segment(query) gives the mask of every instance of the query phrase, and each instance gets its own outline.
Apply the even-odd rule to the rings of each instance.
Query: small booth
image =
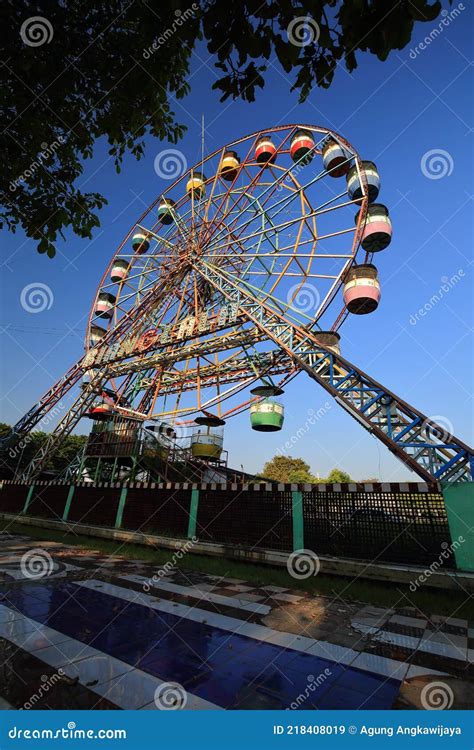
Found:
[[[137,447],[139,423],[135,417],[129,417],[117,411],[114,405],[103,400],[99,400],[93,404],[87,416],[94,422],[86,447],[86,455],[105,459],[124,458],[129,458],[135,455]]]
[[[311,132],[304,130],[298,130],[291,141],[290,150],[290,154],[293,161],[305,165],[310,163],[314,155],[314,151],[315,143]]]
[[[148,236],[141,232],[137,232],[132,238],[132,245],[133,251],[137,254],[143,254],[147,252],[150,246],[150,241]]]
[[[106,329],[101,326],[94,324],[90,325],[90,345],[95,346],[107,333]]]
[[[357,266],[353,266],[346,275],[343,291],[343,297],[346,307],[350,313],[357,314],[367,314],[376,310],[378,306],[381,296],[381,292],[377,269],[375,265],[371,264],[362,264]]]
[[[362,180],[366,179],[367,185],[368,199],[370,203],[374,202],[378,196],[380,190],[381,182],[377,168],[374,162],[370,161],[361,161],[361,174]],[[353,165],[347,175],[347,189],[348,195],[351,200],[360,200],[363,196],[364,190],[360,179],[357,165]]]
[[[166,198],[162,198],[159,205],[157,213],[157,217],[160,222],[165,225],[170,225],[173,221],[173,214],[175,203],[175,201]]]
[[[351,156],[338,142],[331,138],[325,142],[322,153],[324,167],[330,176],[336,178],[346,175],[351,167],[350,160],[351,160]]]
[[[250,416],[251,426],[253,430],[261,432],[272,432],[281,430],[284,422],[284,407],[282,403],[277,401],[275,397],[283,394],[284,392],[281,388],[269,383],[265,383],[252,389],[251,394],[260,398],[260,400],[254,402],[250,408]]]
[[[207,413],[201,416],[198,416],[195,420],[197,427],[193,432],[191,436],[191,451],[193,458],[197,458],[207,460],[218,461],[221,457],[223,446],[223,428],[225,421],[216,416]]]
[[[372,203],[368,208],[366,219],[361,238],[361,244],[364,250],[371,253],[383,250],[390,244],[392,237],[392,225],[387,207],[382,204],[376,203]],[[359,220],[360,211],[356,214],[355,223]]]
[[[158,424],[146,425],[145,429],[153,436],[154,440],[146,440],[144,447],[144,455],[149,459],[158,458],[166,462],[169,458],[171,447],[171,441],[176,438],[176,434],[173,428],[169,425],[163,422]]]
[[[113,314],[114,307],[116,302],[116,298],[113,294],[106,292],[101,291],[98,296],[95,307],[94,312],[97,317],[106,318],[111,318]]]
[[[332,351],[337,354],[340,354],[340,336],[338,332],[332,331],[314,331],[314,337],[318,344]]]
[[[240,164],[240,160],[236,151],[226,151],[223,156],[219,169],[220,176],[225,180],[230,182],[234,180],[237,176],[239,170]]]
[[[275,163],[277,149],[276,147],[270,138],[266,136],[262,136],[257,142],[256,146],[255,155],[257,163],[263,165],[267,165]]]
[[[126,278],[129,272],[130,264],[126,261],[121,259],[117,259],[114,263],[111,272],[111,281],[114,283],[119,283],[123,282]]]
[[[187,193],[191,196],[197,199],[201,199],[205,194],[205,186],[206,178],[204,174],[200,172],[192,172],[186,186]]]

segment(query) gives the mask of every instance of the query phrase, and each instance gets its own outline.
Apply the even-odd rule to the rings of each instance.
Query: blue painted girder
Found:
[[[446,481],[471,481],[474,450],[453,436],[449,436],[449,444],[444,444],[433,435],[433,426],[441,436],[445,430],[366,374],[359,368],[334,352],[319,345],[311,331],[289,322],[280,311],[271,307],[271,300],[261,301],[233,274],[229,274],[223,269],[202,260],[194,269],[215,287],[273,341],[290,355],[295,362],[334,397],[338,396],[338,403],[388,447],[396,456],[428,482],[434,484],[441,478]],[[384,396],[388,402],[385,408],[386,420],[380,421],[380,407],[376,404]],[[351,379],[355,381],[350,388],[342,389],[341,385]],[[370,412],[370,401],[377,408]]]

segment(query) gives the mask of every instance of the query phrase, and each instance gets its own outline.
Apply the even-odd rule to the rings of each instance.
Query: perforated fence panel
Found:
[[[154,533],[182,537],[187,535],[191,494],[191,490],[130,488],[128,492],[122,520],[122,528],[137,530],[147,533]]]
[[[292,499],[291,492],[268,491],[257,491],[249,490],[233,492],[217,490],[201,490],[200,495],[197,522],[197,535],[200,541],[209,541],[234,544],[254,548],[263,548],[287,551],[292,551]]]
[[[69,486],[53,485],[47,486],[34,487],[32,498],[27,511],[28,515],[49,518],[56,521],[61,520],[64,510],[69,490]]]
[[[303,493],[304,532],[305,546],[322,555],[327,554],[354,558],[417,564],[431,564],[445,547],[452,543],[442,494],[436,493],[401,493],[323,492],[312,491]],[[453,555],[448,561],[444,561],[443,566],[456,567]]]
[[[5,484],[0,491],[0,511],[8,513],[19,513],[23,510],[28,492],[29,487],[24,484]]]
[[[79,486],[76,487],[69,514],[68,521],[93,525],[114,526],[116,517],[118,502],[120,495],[120,489],[110,488],[88,487]]]
[[[399,490],[371,486],[371,491],[357,490],[351,491],[342,485],[331,485],[301,488],[304,532],[303,545],[320,555],[430,566],[453,543],[442,494],[435,491],[423,492],[413,484],[406,484]],[[288,485],[271,488],[237,486],[222,488],[203,485],[198,491],[196,534],[200,541],[290,552],[293,548],[292,488]],[[189,486],[177,485],[166,488],[128,487],[122,518],[122,528],[182,538],[187,537],[192,491]],[[68,522],[114,527],[122,487],[75,486]],[[48,517],[56,520],[62,516],[69,489],[68,485],[57,486],[40,484],[33,489],[27,515]],[[0,491],[0,511],[21,514],[30,488],[24,484],[8,483]],[[443,555],[443,568],[456,568],[454,554]]]

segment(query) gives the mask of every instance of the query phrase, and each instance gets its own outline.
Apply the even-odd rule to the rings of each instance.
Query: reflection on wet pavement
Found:
[[[235,579],[220,579],[200,573],[174,570],[161,578],[156,587],[143,586],[155,573],[152,565],[84,551],[21,537],[0,537],[0,648],[0,698],[18,708],[161,708],[156,696],[163,684],[176,683],[186,696],[180,707],[188,709],[259,709],[388,708],[401,704],[419,707],[419,695],[431,674],[451,676],[450,690],[466,702],[465,680],[470,678],[468,664],[468,624],[463,621],[439,622],[381,608],[338,603],[273,586],[260,588]],[[32,547],[42,547],[53,561],[44,577],[29,577],[20,561]]]

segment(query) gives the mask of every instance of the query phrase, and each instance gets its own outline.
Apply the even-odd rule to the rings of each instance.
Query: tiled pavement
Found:
[[[0,700],[18,708],[124,708],[153,709],[180,705],[187,709],[258,708],[424,708],[430,686],[442,684],[451,708],[472,707],[474,632],[465,620],[432,616],[427,618],[412,610],[393,610],[318,597],[277,586],[257,587],[245,581],[174,568],[157,570],[149,563],[19,536],[0,535]]]

